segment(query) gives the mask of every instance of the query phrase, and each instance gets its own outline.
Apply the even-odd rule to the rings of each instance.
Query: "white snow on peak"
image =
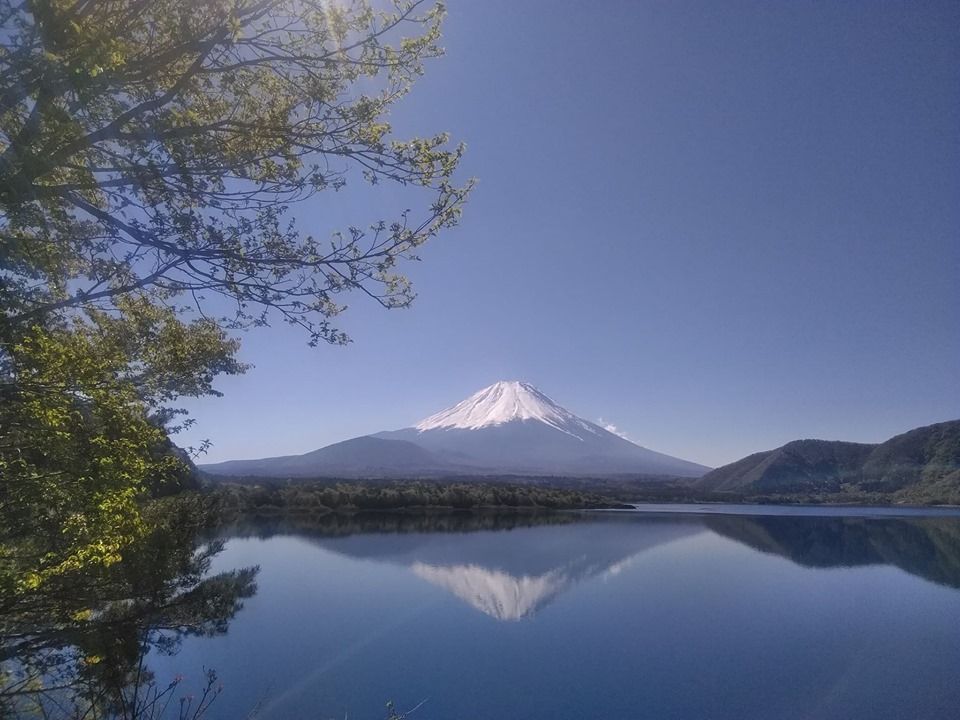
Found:
[[[564,409],[529,383],[517,381],[500,381],[479,391],[453,407],[435,414],[423,420],[415,426],[420,432],[437,429],[477,429],[517,421],[538,421],[582,440],[584,431],[597,435],[597,427]]]

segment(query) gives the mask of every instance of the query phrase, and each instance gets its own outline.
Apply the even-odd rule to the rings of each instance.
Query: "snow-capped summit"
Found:
[[[455,428],[476,430],[484,427],[495,426],[514,421],[538,421],[582,440],[584,433],[596,434],[596,426],[579,418],[557,404],[531,384],[519,381],[499,381],[479,391],[452,407],[430,416],[415,426],[418,431]]]
[[[377,438],[412,443],[433,453],[445,462],[464,468],[476,468],[478,472],[513,474],[593,475],[630,473],[697,477],[707,470],[702,466],[656,452],[640,446],[574,414],[559,405],[531,384],[519,381],[500,381],[479,391],[452,407],[430,416],[411,428],[376,434]]]

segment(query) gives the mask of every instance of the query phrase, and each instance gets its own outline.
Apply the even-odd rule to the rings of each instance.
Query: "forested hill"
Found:
[[[700,489],[721,492],[788,492],[794,490],[811,492],[839,490],[840,484],[857,478],[866,459],[878,445],[806,439],[793,441],[773,450],[756,453],[707,473],[694,484]]]
[[[770,451],[756,453],[708,473],[691,484],[694,490],[742,495],[785,494],[881,493],[901,501],[960,503],[960,419],[915,429],[879,444],[869,444],[816,440],[797,440]]]

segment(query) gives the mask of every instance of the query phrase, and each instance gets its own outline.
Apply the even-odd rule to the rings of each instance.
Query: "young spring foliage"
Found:
[[[47,328],[35,326],[6,347],[0,372],[0,511],[4,521],[0,529],[0,581],[7,591],[35,587],[49,576],[91,565],[107,565],[119,560],[121,549],[144,533],[138,505],[144,494],[166,494],[184,481],[187,471],[183,457],[171,451],[164,422],[172,413],[163,403],[179,396],[210,393],[212,378],[220,372],[233,373],[242,369],[232,357],[237,345],[210,321],[181,322],[171,310],[156,307],[141,299],[117,300],[124,313],[119,317],[92,311],[86,319]]]
[[[281,319],[304,328],[311,344],[348,340],[331,322],[343,308],[338,296],[356,290],[387,307],[405,306],[413,295],[396,264],[457,219],[471,183],[453,180],[463,150],[441,134],[397,139],[386,116],[422,73],[425,61],[438,55],[442,5],[402,0],[385,3],[276,0],[0,0],[0,513],[0,582],[7,591],[34,587],[61,573],[113,563],[144,530],[139,504],[143,496],[174,489],[188,473],[187,462],[169,442],[177,397],[210,394],[218,374],[242,372],[229,331]],[[355,227],[303,229],[292,214],[297,205],[321,192],[338,192],[355,179],[374,187],[387,182],[401,187],[411,210],[377,213]]]

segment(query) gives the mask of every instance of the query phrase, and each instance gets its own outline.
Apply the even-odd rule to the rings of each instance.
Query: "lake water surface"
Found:
[[[412,719],[575,718],[844,718],[960,718],[960,516],[797,511],[717,509],[709,513],[637,512],[574,514],[538,520],[525,517],[373,519],[322,527],[247,526],[238,529],[216,560],[217,570],[259,565],[258,588],[221,637],[186,639],[175,655],[150,654],[149,663],[159,679],[182,673],[191,681],[206,667],[215,667],[225,687],[208,717],[242,719],[256,708],[258,718],[383,718],[388,699],[402,711],[419,705]]]

